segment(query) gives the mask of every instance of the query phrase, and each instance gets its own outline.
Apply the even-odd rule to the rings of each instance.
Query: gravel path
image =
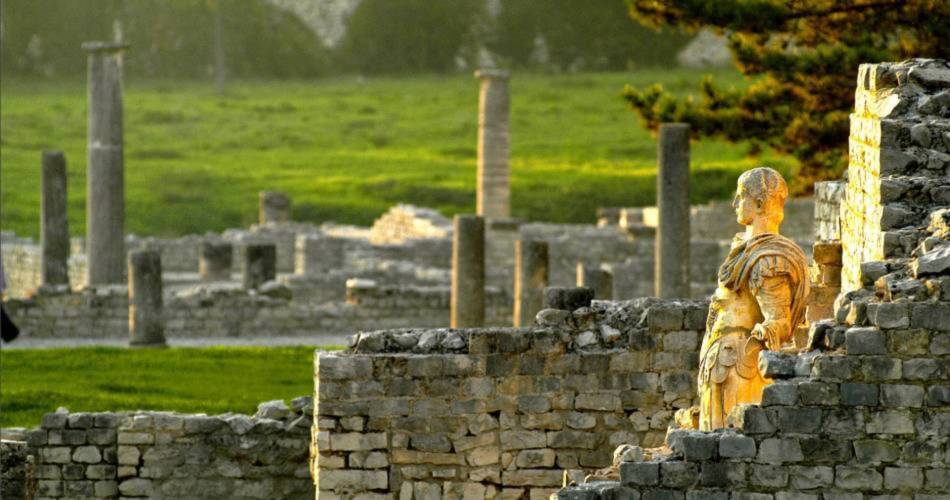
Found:
[[[172,338],[166,339],[170,347],[241,346],[260,346],[333,345],[348,346],[348,335],[322,335],[313,337],[301,336],[267,337],[257,338],[233,338],[225,337],[203,338]],[[128,347],[128,339],[92,339],[86,338],[78,339],[34,339],[23,337],[9,343],[3,342],[1,349],[31,349],[106,346],[113,347]]]

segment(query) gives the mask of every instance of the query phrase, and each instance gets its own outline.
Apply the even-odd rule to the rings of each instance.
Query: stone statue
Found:
[[[803,319],[809,288],[805,255],[793,241],[778,234],[788,190],[782,175],[770,168],[760,167],[745,172],[739,177],[734,203],[738,222],[747,228],[734,238],[730,252],[718,271],[718,287],[711,301],[706,330],[701,349],[698,383],[700,401],[698,425],[701,431],[726,427],[726,418],[736,404],[761,402],[763,389],[771,381],[762,377],[758,367],[759,353],[764,349],[777,350],[792,337],[793,330]]]

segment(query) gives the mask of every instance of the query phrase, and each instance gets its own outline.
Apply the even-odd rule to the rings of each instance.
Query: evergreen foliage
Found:
[[[943,0],[734,0],[628,0],[631,16],[637,21],[656,27],[676,26],[691,29],[710,26],[727,35],[737,65],[745,75],[756,78],[753,84],[742,90],[719,88],[708,78],[701,83],[701,99],[676,99],[659,86],[624,89],[624,97],[652,130],[662,122],[689,122],[695,135],[719,137],[734,141],[749,140],[795,156],[801,163],[792,187],[799,193],[808,191],[816,180],[840,177],[847,163],[849,121],[858,66],[866,62],[896,61],[918,57],[944,57],[950,56],[950,2]]]
[[[237,76],[303,77],[326,74],[329,54],[315,34],[294,15],[281,10],[266,0],[4,0],[0,5],[2,21],[2,42],[0,46],[0,62],[3,74],[61,77],[65,75],[85,75],[86,60],[79,46],[85,41],[113,39],[115,22],[121,27],[123,40],[132,45],[134,57],[125,58],[125,72],[132,76],[161,77],[199,77],[209,75],[213,64],[213,43],[214,9],[222,8],[226,65],[229,74]]]

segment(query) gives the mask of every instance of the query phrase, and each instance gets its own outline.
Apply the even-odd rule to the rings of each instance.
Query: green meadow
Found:
[[[255,221],[259,190],[280,190],[292,195],[296,220],[367,224],[397,202],[435,207],[447,215],[474,211],[478,81],[468,75],[373,78],[341,77],[311,81],[243,81],[230,84],[225,95],[217,95],[209,82],[125,81],[126,229],[140,235],[172,236],[247,225]],[[681,95],[696,91],[703,72],[653,69],[626,73],[550,75],[516,73],[511,81],[511,173],[513,216],[530,220],[592,222],[598,206],[635,206],[655,203],[655,140],[619,97],[624,84],[643,85],[659,83]],[[84,81],[3,80],[0,94],[0,186],[2,197],[2,228],[35,237],[38,233],[41,150],[60,149],[66,153],[69,182],[69,221],[72,234],[84,234],[86,105]],[[794,160],[767,152],[751,157],[749,145],[701,139],[692,145],[692,202],[728,198],[740,171],[764,162],[787,173]],[[728,69],[713,74],[717,81],[745,86],[742,76]]]
[[[226,347],[153,349],[89,348],[15,350],[0,350],[0,368],[2,372],[2,390],[0,394],[0,426],[38,426],[43,414],[63,406],[74,412],[91,411],[155,410],[213,414],[236,412],[253,414],[260,402],[282,398],[289,404],[292,398],[313,393],[313,349],[335,349],[334,347],[300,346],[296,347]]]

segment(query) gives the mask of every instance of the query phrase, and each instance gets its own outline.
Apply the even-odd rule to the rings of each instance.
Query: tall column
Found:
[[[658,148],[657,197],[658,224],[655,242],[655,296],[662,298],[686,298],[690,297],[689,272],[690,225],[689,220],[689,125],[680,123],[666,123],[660,125]]]
[[[259,224],[274,223],[282,223],[291,221],[291,209],[292,203],[290,197],[283,193],[268,191],[261,191],[259,194]]]
[[[295,274],[306,275],[322,275],[344,267],[344,239],[325,235],[303,234],[297,236],[295,254]]]
[[[87,197],[87,242],[88,272],[87,283],[91,285],[122,283],[125,278],[124,207],[123,115],[122,92],[122,54],[128,45],[110,42],[87,42],[81,46],[88,53]]]
[[[242,267],[242,281],[244,289],[257,289],[264,283],[275,279],[276,275],[276,246],[272,243],[263,243],[259,244],[248,244],[245,249],[244,256],[244,261]]]
[[[548,242],[529,240],[516,240],[515,245],[515,269],[513,326],[518,327],[532,325],[537,314],[542,308],[543,290],[548,284],[549,268],[548,257]]]
[[[612,300],[613,296],[613,282],[612,275],[609,271],[590,267],[579,261],[576,270],[576,285],[579,287],[585,287],[593,290],[595,298],[601,300]]]
[[[477,159],[477,214],[488,219],[504,219],[510,217],[509,152],[509,95],[508,86],[509,72],[501,70],[478,70],[474,75],[481,80],[479,103]]]
[[[162,271],[160,254],[157,250],[149,249],[131,251],[128,256],[129,327],[130,335],[130,346],[139,347],[160,347],[165,346],[164,327],[162,313],[163,303]]]
[[[70,251],[70,241],[67,214],[67,189],[66,160],[62,151],[44,151],[42,155],[41,227],[41,285],[69,285],[68,262]]]
[[[202,280],[211,281],[225,281],[230,279],[233,260],[233,246],[230,242],[224,241],[202,241],[199,248],[199,274]]]
[[[484,260],[485,244],[485,226],[483,217],[472,215],[455,215],[454,220],[450,309],[450,325],[453,328],[474,327],[483,326],[485,314],[485,264]]]

